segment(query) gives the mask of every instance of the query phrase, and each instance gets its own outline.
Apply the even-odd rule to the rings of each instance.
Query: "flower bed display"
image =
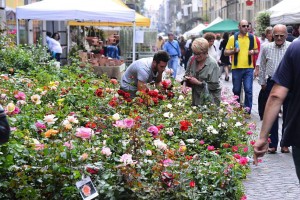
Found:
[[[249,158],[252,134],[255,130],[255,124],[244,121],[243,112],[229,91],[223,90],[221,106],[209,105],[198,107],[191,107],[191,96],[182,96],[177,82],[170,87],[172,81],[166,80],[162,89],[139,92],[138,97],[130,100],[129,94],[120,90],[117,80],[105,78],[99,79],[87,68],[80,68],[75,64],[57,69],[50,66],[37,66],[28,73],[16,72],[14,76],[2,75],[0,79],[0,103],[5,107],[12,130],[10,142],[0,147],[0,199],[82,199],[75,183],[86,177],[90,177],[99,194],[99,199],[241,199],[243,195],[242,181],[249,171]]]

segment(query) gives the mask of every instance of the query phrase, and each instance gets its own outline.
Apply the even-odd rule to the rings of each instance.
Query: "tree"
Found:
[[[256,19],[257,24],[257,28],[256,30],[258,35],[262,35],[260,34],[264,33],[265,29],[269,26],[270,26],[270,13],[268,12],[263,12],[259,14]]]

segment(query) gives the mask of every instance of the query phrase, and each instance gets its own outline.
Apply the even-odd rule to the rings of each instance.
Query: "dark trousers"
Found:
[[[292,149],[292,153],[295,166],[296,172],[299,182],[300,184],[300,148],[295,146],[293,146]]]
[[[281,148],[283,146],[287,147],[290,145],[286,144],[285,140],[285,136],[284,132],[285,126],[286,112],[287,114],[288,105],[291,94],[290,92],[289,92],[286,97],[283,103],[282,119],[283,120],[282,129],[282,138],[280,144]]]
[[[261,98],[259,102],[261,105],[259,106],[259,110],[261,106],[261,110],[258,111],[264,113],[265,107],[265,105],[269,97],[269,96],[274,84],[274,81],[270,80],[272,79],[270,78],[267,79],[266,89],[265,91],[261,91]],[[279,127],[278,122],[278,117],[277,117],[274,122],[271,129],[270,134],[271,143],[269,145],[270,148],[277,148],[279,139],[278,138],[278,131]],[[286,114],[288,103],[288,98],[284,101],[283,106],[283,113],[285,113],[283,117],[282,132],[282,138],[280,144],[281,147],[286,146],[284,140],[284,122]],[[261,118],[262,120],[262,115]],[[266,102],[263,102],[264,101]]]

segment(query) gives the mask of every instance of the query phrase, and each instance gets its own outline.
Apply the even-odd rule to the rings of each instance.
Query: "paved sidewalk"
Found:
[[[292,153],[284,154],[280,152],[280,146],[276,154],[266,154],[262,159],[263,161],[257,166],[251,164],[251,172],[248,176],[244,183],[247,200],[259,200],[263,199],[282,200],[300,200],[300,188],[296,174],[292,157]],[[257,80],[254,81],[253,100],[253,105],[251,117],[251,120],[257,122],[257,128],[260,129],[261,123],[258,113],[258,108],[257,103],[258,95],[260,90],[260,86],[257,82]],[[223,87],[232,88],[231,75],[230,76],[230,81],[228,82],[224,81],[224,74],[221,80]],[[279,120],[280,125],[279,136],[281,136],[281,129],[282,119]]]

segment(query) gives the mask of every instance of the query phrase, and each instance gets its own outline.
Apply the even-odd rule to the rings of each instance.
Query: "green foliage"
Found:
[[[10,35],[6,37],[1,36],[0,41],[0,60],[1,58],[0,67],[0,71],[5,73],[9,73],[13,74],[17,71],[29,71],[33,69],[38,65],[49,61],[50,56],[47,52],[46,48],[39,44],[38,43],[35,47],[34,45],[29,46],[25,45],[24,46],[20,45],[15,45],[13,41],[14,41],[14,35]]]
[[[257,26],[256,30],[258,35],[260,35],[265,32],[265,30],[269,25],[270,27],[270,13],[268,12],[263,12],[259,13],[259,14],[256,19],[257,25]]]

